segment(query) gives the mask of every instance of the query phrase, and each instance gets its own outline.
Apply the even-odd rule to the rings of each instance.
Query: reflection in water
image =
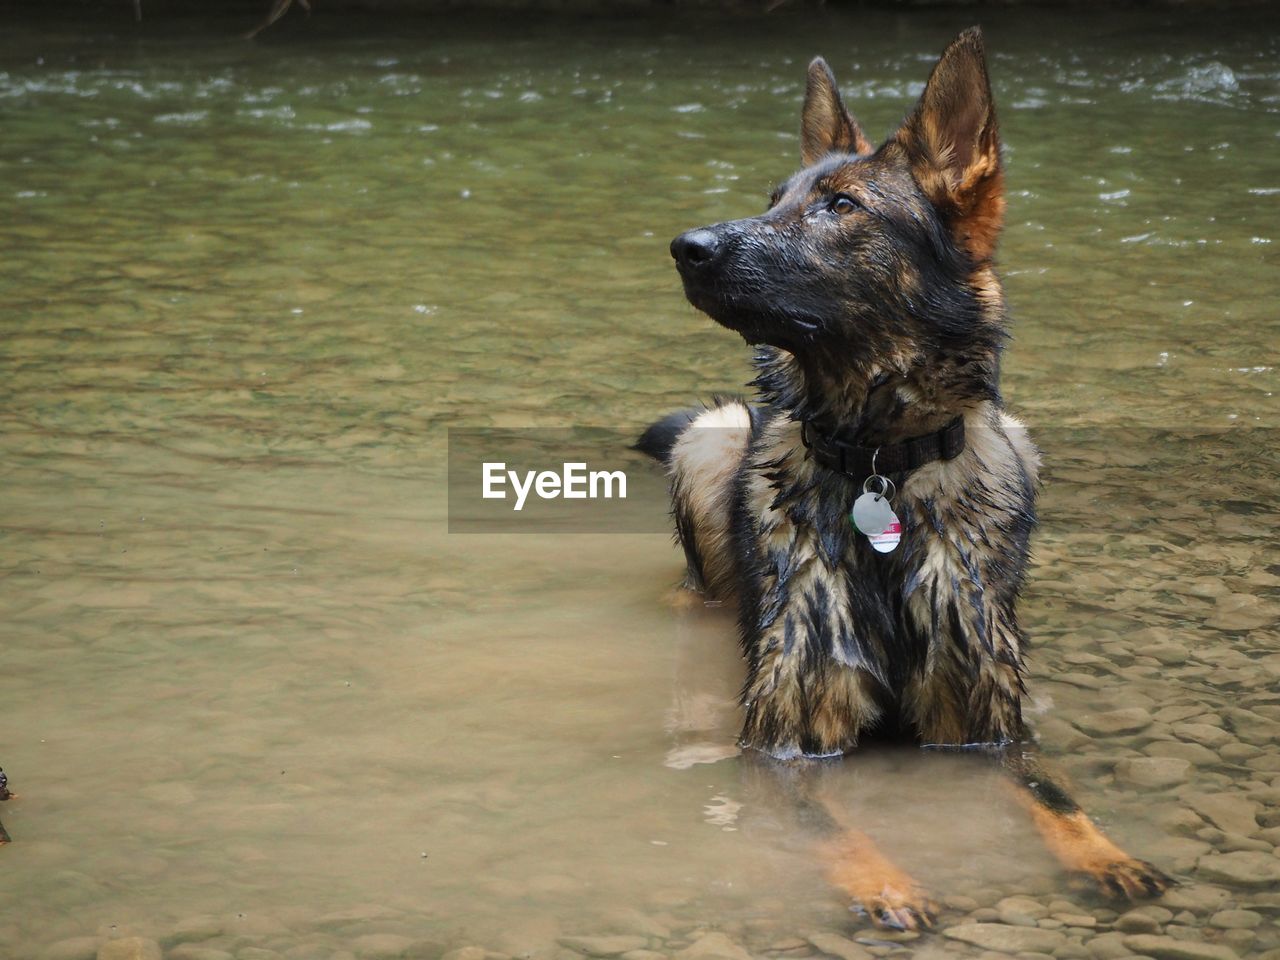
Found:
[[[728,612],[674,610],[665,600],[681,562],[665,536],[447,535],[444,458],[446,427],[642,426],[699,390],[741,390],[744,350],[684,304],[665,246],[683,228],[757,212],[772,183],[792,169],[804,63],[824,52],[868,131],[890,130],[906,109],[921,70],[962,23],[950,11],[840,14],[798,10],[763,19],[512,20],[508,25],[322,17],[279,24],[252,46],[216,42],[236,27],[148,22],[135,42],[120,24],[11,26],[0,39],[0,229],[6,326],[0,357],[5,623],[0,760],[22,791],[3,811],[15,843],[0,850],[0,940],[18,957],[68,939],[133,933],[257,960],[283,955],[428,955],[469,943],[506,956],[567,957],[561,937],[609,934],[668,955],[719,933],[756,955],[806,957],[815,932],[873,939],[873,951],[910,951],[875,934],[827,888],[779,776],[734,747],[739,669]],[[985,12],[1012,190],[1002,262],[1017,325],[1005,389],[1048,454],[1043,526],[1024,612],[1035,641],[1032,690],[1042,742],[1110,833],[1188,881],[1143,921],[1069,890],[990,770],[971,758],[884,749],[816,771],[859,823],[948,903],[947,924],[1004,918],[1064,956],[1105,953],[1134,935],[1203,939],[1246,956],[1280,944],[1273,876],[1280,823],[1275,454],[1276,35],[1263,11],[1237,29],[1215,14],[1108,15],[1106,30],[1064,13]],[[927,949],[964,952],[961,942],[930,935]],[[98,940],[60,945],[92,956]]]

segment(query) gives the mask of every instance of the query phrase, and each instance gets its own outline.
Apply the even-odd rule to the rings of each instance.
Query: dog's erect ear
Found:
[[[857,123],[844,106],[831,70],[821,57],[816,57],[809,66],[801,128],[801,142],[802,158],[805,165],[811,165],[832,152],[869,153],[872,149]]]
[[[892,139],[904,149],[917,181],[948,223],[954,239],[978,261],[987,260],[993,254],[1003,219],[1004,204],[999,135],[980,28],[973,27],[963,32],[947,47],[932,72],[916,108]]]

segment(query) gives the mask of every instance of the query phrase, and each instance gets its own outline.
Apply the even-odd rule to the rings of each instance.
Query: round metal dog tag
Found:
[[[886,553],[893,551],[901,540],[901,525],[895,516],[892,523],[878,535],[869,536],[870,543],[877,552]]]
[[[850,516],[852,522],[858,531],[870,537],[878,536],[887,530],[892,524],[896,524],[898,520],[887,498],[881,494],[873,492],[864,492],[854,502]]]

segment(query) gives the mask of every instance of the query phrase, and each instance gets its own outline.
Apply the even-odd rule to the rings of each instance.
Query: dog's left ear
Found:
[[[833,73],[823,58],[817,57],[809,65],[801,128],[801,149],[803,163],[808,167],[833,152],[866,154],[871,152],[872,148],[857,123],[845,107],[839,93]]]
[[[973,27],[963,32],[947,47],[931,74],[917,106],[892,139],[906,152],[917,182],[941,213],[956,242],[980,262],[988,260],[994,252],[1003,220],[1004,200],[999,135],[980,28]]]

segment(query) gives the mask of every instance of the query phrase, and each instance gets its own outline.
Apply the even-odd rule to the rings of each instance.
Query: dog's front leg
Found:
[[[839,828],[819,844],[819,853],[825,865],[828,880],[862,907],[877,926],[888,929],[907,930],[933,927],[938,908],[918,883],[886,857],[867,834],[850,826],[835,803],[824,801],[824,807]]]
[[[801,563],[791,577],[779,569],[762,595],[764,602],[758,629],[747,635],[748,677],[744,689],[745,720],[741,739],[743,745],[795,765],[840,756],[854,749],[861,734],[879,722],[883,685],[876,679],[871,650],[862,650],[855,637],[852,613],[845,599],[830,586],[831,572],[816,562]],[[877,926],[903,931],[932,925],[937,909],[921,887],[883,854],[866,834],[852,826],[836,801],[811,788],[798,800],[819,815],[823,834],[816,847],[829,881],[860,905]]]
[[[839,768],[829,762],[796,760],[785,763],[766,762],[758,768],[769,773],[768,783],[783,790],[783,797],[797,818],[797,826],[812,836],[812,847],[829,883],[851,899],[854,907],[863,911],[877,927],[892,930],[908,930],[933,927],[938,909],[921,885],[886,856],[871,837],[854,825],[853,818],[826,777]]]
[[[1174,882],[1154,865],[1128,854],[1109,839],[1067,793],[1061,784],[1046,771],[1035,753],[1020,745],[1012,745],[1003,752],[1002,765],[1014,782],[1017,798],[1028,811],[1049,849],[1072,875],[1082,878],[1102,892],[1112,897],[1133,900],[1161,895]]]

